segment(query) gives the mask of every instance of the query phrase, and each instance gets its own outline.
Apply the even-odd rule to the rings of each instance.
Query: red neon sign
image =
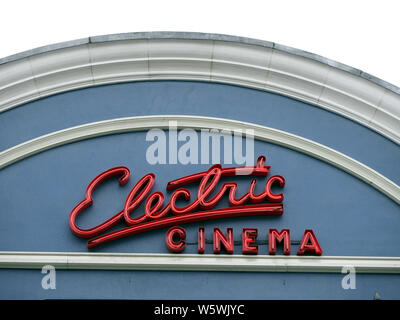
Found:
[[[228,227],[225,233],[218,228],[214,228],[213,233],[213,253],[218,254],[223,251],[228,254],[233,254],[234,250],[234,246],[233,229]],[[268,234],[268,245],[269,249],[268,253],[271,255],[275,255],[277,250],[277,243],[282,244],[284,255],[290,255],[291,248],[290,243],[290,229],[284,229],[280,232],[276,229],[269,229]],[[166,234],[166,246],[170,252],[179,253],[183,252],[186,247],[186,233],[185,229],[179,226],[174,226],[169,229]],[[303,236],[298,250],[297,255],[309,254],[318,256],[322,255],[322,250],[312,230],[306,229]],[[258,228],[242,228],[242,254],[258,255],[258,246],[256,243],[258,232]],[[205,251],[205,231],[203,227],[198,228],[198,253],[203,254]]]
[[[84,238],[93,238],[87,242],[89,248],[97,246],[117,239],[144,232],[171,226],[216,219],[260,215],[281,215],[283,211],[283,193],[275,194],[271,191],[272,185],[285,186],[285,180],[282,176],[276,175],[272,176],[266,181],[264,191],[259,194],[255,194],[256,179],[252,179],[248,192],[236,199],[237,182],[224,182],[215,195],[211,197],[222,177],[247,176],[268,176],[270,167],[265,165],[265,157],[260,155],[255,166],[223,168],[219,164],[212,166],[209,170],[180,178],[169,182],[165,188],[169,191],[173,190],[168,203],[163,208],[165,197],[162,192],[151,192],[155,182],[155,176],[152,172],[142,177],[129,192],[122,210],[104,222],[90,229],[81,229],[76,224],[76,218],[93,203],[92,194],[98,185],[113,177],[118,176],[120,185],[124,185],[128,182],[130,175],[129,169],[125,167],[116,167],[105,171],[90,182],[86,190],[86,197],[70,213],[69,224],[72,231],[76,236]],[[179,198],[190,202],[191,196],[190,190],[182,187],[193,182],[199,182],[197,197],[190,203],[184,207],[178,207],[176,202]],[[217,234],[215,244],[214,251],[220,251],[219,246],[221,242],[229,252],[232,248],[230,244],[233,240],[228,239],[222,234]],[[257,252],[252,241],[254,235],[254,231],[246,233],[246,250],[250,252]],[[214,208],[228,192],[229,207],[216,209]],[[105,233],[109,229],[123,220],[127,226],[119,230]],[[204,229],[201,235],[199,231],[199,253],[204,253]],[[136,210],[145,200],[145,206],[144,213],[138,216],[132,217]],[[177,246],[176,250],[179,251],[183,242],[176,244],[173,240],[176,230],[173,235],[168,235],[171,246]],[[305,243],[304,247],[306,252],[309,243]],[[178,236],[184,237],[183,231]]]

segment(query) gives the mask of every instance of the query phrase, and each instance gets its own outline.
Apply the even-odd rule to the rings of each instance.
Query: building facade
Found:
[[[87,38],[36,49],[0,60],[0,299],[318,299],[400,299],[400,89],[363,72],[310,53],[259,40],[211,34],[158,32],[112,35]]]

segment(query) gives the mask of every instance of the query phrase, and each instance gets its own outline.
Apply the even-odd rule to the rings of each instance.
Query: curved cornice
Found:
[[[254,130],[254,138],[263,141],[283,146],[306,154],[330,164],[344,171],[349,173],[370,185],[396,202],[400,205],[400,187],[390,180],[367,166],[335,150],[307,139],[282,131],[259,125],[235,120],[207,117],[174,115],[161,115],[157,116],[148,116],[121,118],[91,123],[69,128],[48,134],[15,146],[0,153],[0,169],[25,158],[41,152],[50,149],[69,143],[101,136],[119,133],[148,130],[154,128],[168,129],[171,121],[176,121],[177,128],[209,129],[226,130],[230,132],[249,129]]]
[[[151,80],[176,80],[217,82],[243,86],[272,92],[298,99],[349,118],[374,130],[400,145],[400,89],[390,84],[361,71],[322,57],[295,49],[268,42],[244,38],[212,34],[168,32],[156,32],[152,33],[134,33],[92,37],[36,49],[0,60],[0,112],[30,101],[54,94],[80,88],[121,82]]]
[[[400,93],[400,88],[390,83],[363,71],[325,57],[319,55],[295,48],[268,41],[244,37],[222,34],[190,32],[156,31],[154,32],[138,32],[113,34],[89,37],[44,46],[29,50],[5,57],[0,59],[0,65],[9,62],[24,58],[38,54],[71,47],[84,44],[107,42],[112,41],[154,39],[177,39],[200,40],[207,40],[231,42],[266,47],[271,48],[317,61],[332,67],[342,70],[371,81],[396,93]]]

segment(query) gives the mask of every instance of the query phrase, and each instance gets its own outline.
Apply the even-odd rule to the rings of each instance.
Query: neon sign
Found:
[[[272,186],[284,187],[285,179],[279,175],[275,175],[268,178],[263,191],[255,195],[256,178],[251,179],[248,191],[241,198],[236,198],[237,182],[225,182],[218,188],[221,177],[245,176],[250,177],[262,176],[267,177],[270,167],[265,165],[265,156],[259,156],[255,166],[249,166],[225,168],[218,164],[211,167],[206,171],[197,173],[168,182],[165,190],[172,191],[169,202],[164,205],[165,197],[163,193],[158,191],[152,193],[156,177],[153,173],[145,174],[131,189],[125,201],[123,209],[107,220],[97,226],[87,229],[81,229],[76,224],[77,217],[87,208],[93,204],[92,194],[98,185],[113,177],[119,177],[119,182],[122,187],[130,180],[130,170],[124,166],[112,168],[103,172],[91,181],[87,187],[85,199],[78,203],[70,213],[69,222],[71,230],[76,236],[84,238],[91,238],[88,242],[88,249],[99,245],[125,237],[157,229],[174,226],[167,232],[166,239],[167,248],[172,252],[182,252],[185,247],[184,239],[186,235],[185,230],[177,225],[203,221],[244,216],[277,215],[282,215],[284,211],[282,202],[285,196],[281,193],[277,194],[272,192]],[[213,236],[214,242],[214,253],[219,253],[222,245],[228,253],[233,253],[233,238],[232,231],[229,227],[226,237],[219,228],[215,228]],[[269,254],[276,254],[276,242],[284,242],[284,254],[290,254],[290,238],[288,230],[284,230],[280,233],[276,230],[269,231]],[[298,254],[309,252],[318,255],[323,254],[312,230],[306,230]],[[254,244],[258,229],[243,229],[243,254],[258,254],[258,249]],[[194,183],[199,183],[195,199],[191,201],[191,192],[183,186]],[[198,253],[204,253],[204,229],[200,228],[198,236],[199,244]],[[221,208],[215,208],[225,195],[228,195],[229,207]],[[119,230],[107,232],[110,228],[121,222],[125,222],[126,226]],[[140,215],[132,216],[143,202],[145,211]],[[190,203],[183,207],[177,205],[177,200],[183,200]],[[179,241],[175,243],[174,238],[179,237]]]

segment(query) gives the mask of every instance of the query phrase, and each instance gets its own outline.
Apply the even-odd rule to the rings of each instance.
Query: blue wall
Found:
[[[157,179],[154,189],[164,192],[167,181],[207,169],[210,165],[151,165],[146,162],[145,152],[150,143],[145,141],[145,132],[108,136],[84,141],[53,149],[2,169],[0,190],[2,207],[0,223],[3,227],[0,237],[0,250],[35,251],[86,251],[86,241],[72,235],[68,226],[68,214],[76,204],[83,199],[87,184],[102,171],[120,165],[127,166],[133,172],[130,181],[125,187],[120,187],[115,178],[101,185],[94,193],[94,205],[79,217],[78,224],[86,228],[99,224],[123,208],[124,200],[132,186],[146,173],[155,172]],[[365,183],[332,166],[300,153],[274,145],[256,141],[255,146],[255,155],[266,155],[272,174],[282,174],[286,180],[284,206],[286,212],[281,216],[239,218],[204,222],[207,238],[211,239],[211,232],[214,225],[223,228],[234,226],[235,238],[239,240],[241,227],[259,227],[259,238],[265,240],[268,228],[290,228],[293,240],[300,240],[306,228],[314,229],[326,255],[400,256],[400,249],[398,245],[400,223],[399,206],[391,200]],[[165,230],[159,230],[131,237],[96,248],[92,251],[121,252],[167,252],[164,242]],[[196,239],[196,230],[199,224],[187,225],[188,239],[193,243]],[[247,191],[250,181],[246,176],[240,179],[240,195]],[[195,246],[190,246],[186,252],[195,252]],[[259,179],[259,188],[263,185],[263,179]],[[218,207],[224,207],[227,203],[221,203]],[[261,247],[263,253],[268,250]],[[137,212],[142,212],[142,205]]]
[[[164,81],[132,83],[95,87],[61,94],[35,101],[0,114],[0,150],[53,131],[89,122],[136,115],[167,114],[186,114],[212,116],[252,122],[287,131],[332,147],[366,164],[400,184],[400,148],[394,143],[364,127],[337,115],[292,99],[265,92],[220,84]],[[95,191],[94,204],[78,220],[79,226],[88,227],[96,225],[120,210],[131,187],[145,173],[154,172],[158,178],[154,190],[164,191],[167,182],[178,177],[207,169],[210,165],[151,165],[146,162],[145,153],[151,142],[146,142],[144,132],[108,136],[82,141],[44,152],[14,164],[0,171],[0,251],[88,251],[85,240],[73,236],[68,226],[69,211],[83,198],[87,184],[99,173],[114,166],[124,165],[131,169],[132,175],[129,184],[121,188],[114,179],[102,185]],[[206,226],[206,239],[211,239],[212,227],[233,227],[235,239],[239,240],[242,227],[258,227],[260,240],[265,240],[269,228],[290,228],[293,241],[299,241],[306,227],[314,230],[325,255],[380,256],[400,256],[399,242],[400,208],[394,202],[365,183],[325,163],[297,152],[257,140],[255,144],[255,156],[265,155],[272,174],[282,174],[286,179],[284,207],[286,212],[280,217],[256,217],[219,220],[187,225],[188,242],[195,243],[198,225]],[[376,290],[384,298],[400,298],[399,275],[357,275],[357,290],[343,290],[339,284],[343,275],[318,274],[147,272],[58,271],[57,290],[51,292],[43,290],[40,285],[42,275],[39,270],[0,270],[0,298],[72,298],[171,298],[166,288],[178,282],[183,298],[372,298]],[[116,241],[90,250],[94,252],[167,252],[164,241],[165,230],[157,230]],[[250,183],[246,177],[239,180],[242,193]],[[186,253],[196,253],[196,244],[187,246]],[[267,245],[260,245],[260,254],[267,254]],[[105,283],[97,286],[96,280],[104,277]],[[206,253],[212,253],[211,244],[206,246]],[[235,253],[240,254],[240,246],[235,246]],[[198,290],[191,290],[192,284],[198,286]],[[146,288],[146,278],[152,285]],[[292,254],[298,249],[294,244]]]
[[[314,273],[310,274],[280,273],[184,272],[134,271],[66,270],[56,270],[56,290],[42,290],[41,281],[44,275],[38,270],[0,270],[0,282],[3,287],[0,291],[0,299],[31,299],[35,298],[46,299],[144,299],[223,299],[227,300],[234,299],[359,299],[373,300],[376,292],[383,299],[399,299],[400,276],[394,275],[358,274],[356,278],[356,289],[342,290],[341,283],[344,274],[326,274]]]
[[[363,126],[317,107],[275,94],[245,88],[213,83],[159,81],[155,82],[147,82],[127,83],[95,87],[59,94],[29,103],[0,114],[0,151],[14,145],[47,133],[85,123],[115,118],[142,115],[173,114],[212,116],[251,122],[290,132],[326,145],[360,161],[400,184],[400,149],[396,144]]]

